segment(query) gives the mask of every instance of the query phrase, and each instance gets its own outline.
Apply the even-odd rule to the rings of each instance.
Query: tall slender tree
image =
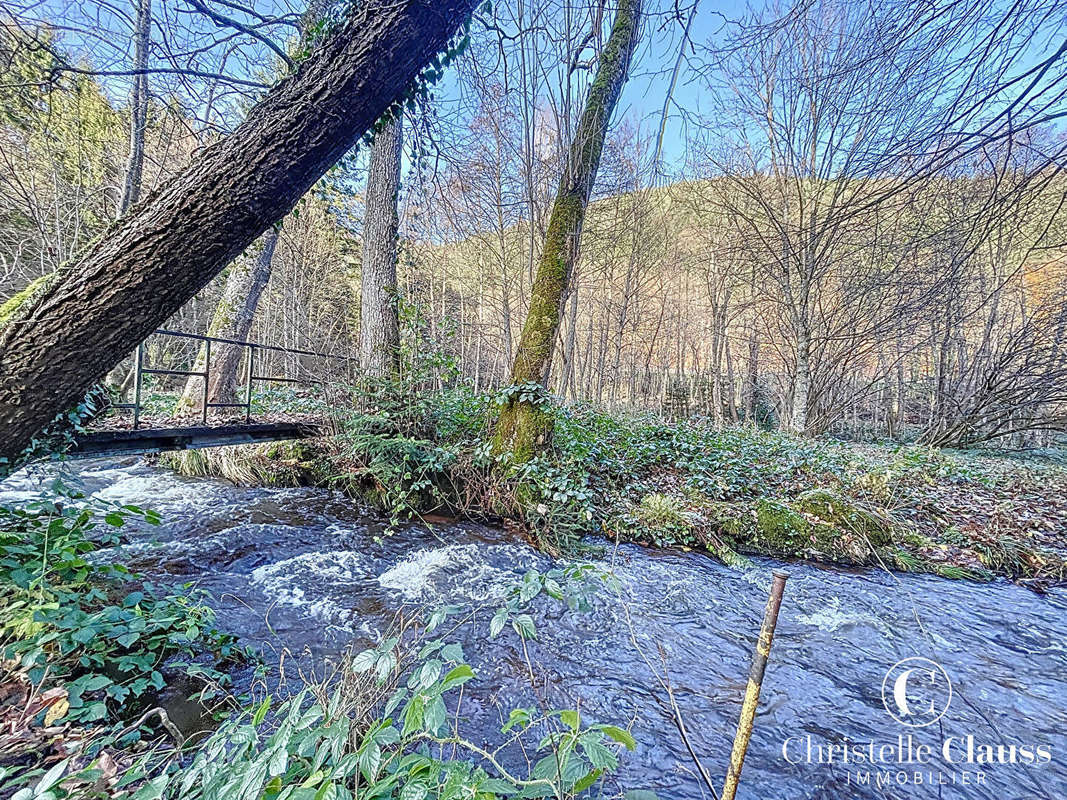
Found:
[[[111,367],[279,219],[391,106],[400,101],[433,55],[447,50],[452,35],[472,10],[473,0],[370,0],[354,7],[349,18],[302,63],[297,72],[270,91],[232,135],[207,149],[181,174],[128,214],[78,258],[9,300],[0,310],[0,422],[5,434],[0,443],[0,463],[12,464],[31,441],[57,414],[71,406]]]
[[[536,384],[546,387],[563,306],[577,259],[583,222],[598,169],[608,128],[628,73],[636,43],[641,14],[641,0],[620,0],[608,40],[599,58],[596,72],[569,149],[569,154],[553,205],[544,244],[532,290],[529,308],[511,371],[511,385]],[[552,419],[536,397],[530,398],[530,392],[513,393],[498,417],[494,445],[498,451],[511,449],[517,461],[527,461],[550,442]]]
[[[400,179],[402,143],[402,115],[398,113],[394,118],[387,120],[375,135],[371,153],[366,194],[361,273],[360,365],[366,374],[380,378],[395,370],[399,341],[399,329],[396,292],[398,216],[397,207]]]
[[[119,217],[139,200],[141,191],[149,101],[148,78],[148,53],[151,40],[151,0],[138,0],[134,34],[133,85],[130,101],[130,147],[122,193],[119,201],[118,212]]]

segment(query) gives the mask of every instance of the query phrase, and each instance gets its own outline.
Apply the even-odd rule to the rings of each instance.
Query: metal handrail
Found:
[[[144,363],[144,341],[139,344],[135,353],[135,369],[134,402],[113,404],[114,408],[133,409],[133,429],[138,429],[140,424],[142,386],[144,374],[177,375],[203,378],[204,384],[202,399],[202,421],[207,424],[209,409],[214,408],[245,408],[245,424],[251,423],[252,387],[254,382],[281,382],[303,384],[322,384],[320,380],[255,375],[256,350],[264,350],[341,361],[353,361],[354,357],[317,352],[184,332],[156,329],[152,335],[163,335],[205,342],[204,371],[145,368]],[[247,365],[247,378],[245,384],[245,401],[240,403],[208,403],[210,380],[211,348],[212,342],[248,348]]]

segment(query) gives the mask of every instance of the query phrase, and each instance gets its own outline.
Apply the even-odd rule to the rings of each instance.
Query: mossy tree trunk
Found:
[[[448,46],[449,39],[472,10],[473,0],[372,0],[355,5],[348,20],[301,64],[298,71],[271,90],[233,134],[201,152],[186,170],[125,215],[80,256],[62,268],[16,308],[6,308],[0,329],[0,458],[13,462],[54,416],[75,404],[97,380],[293,207],[299,198],[393,105],[401,100],[426,63]]]
[[[641,14],[641,0],[620,0],[609,38],[600,56],[596,73],[570,147],[569,155],[552,209],[542,253],[533,285],[528,313],[511,370],[511,385],[536,383],[546,387],[562,311],[577,257],[584,218],[597,173],[608,128],[626,78],[636,43]],[[512,450],[516,461],[527,461],[548,445],[551,437],[552,417],[541,402],[520,399],[517,392],[503,408],[497,422],[494,443],[496,451]]]
[[[239,341],[247,341],[261,296],[271,277],[273,257],[279,237],[280,226],[275,225],[262,238],[262,248],[255,259],[239,258],[230,267],[223,292],[207,332],[208,336]],[[234,403],[236,398],[237,374],[242,358],[247,356],[248,349],[240,346],[214,343],[211,352],[207,397],[209,403]],[[178,407],[178,412],[200,409],[203,400],[203,378],[189,377]],[[203,371],[205,367],[206,347],[201,347],[192,371]]]
[[[361,272],[360,366],[369,377],[382,378],[396,371],[399,342],[399,329],[396,290],[397,282],[397,250],[398,220],[397,203],[400,184],[402,141],[402,116],[398,114],[395,119],[387,120],[375,135],[372,147],[366,194]]]

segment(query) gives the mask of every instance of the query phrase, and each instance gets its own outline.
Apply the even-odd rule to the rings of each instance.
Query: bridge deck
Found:
[[[232,424],[219,426],[93,431],[79,437],[77,446],[68,454],[72,457],[92,457],[117,454],[144,453],[201,448],[258,442],[307,438],[323,434],[320,426],[304,422],[276,422],[272,423]]]

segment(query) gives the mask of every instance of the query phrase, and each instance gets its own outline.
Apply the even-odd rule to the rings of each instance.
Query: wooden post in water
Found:
[[[781,570],[774,570],[772,584],[758,641],[750,669],[748,682],[733,746],[721,800],[734,800],[743,763],[751,735],[763,679],[777,621],[788,573]]]

